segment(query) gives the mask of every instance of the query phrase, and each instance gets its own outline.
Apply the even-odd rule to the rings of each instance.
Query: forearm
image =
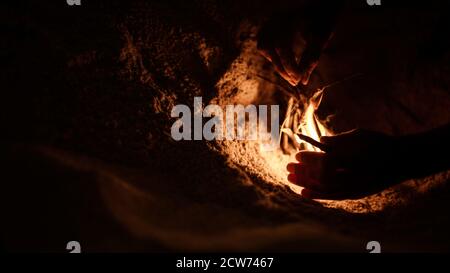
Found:
[[[450,124],[426,132],[397,138],[398,154],[402,155],[398,162],[401,175],[407,178],[417,178],[422,177],[450,169]]]

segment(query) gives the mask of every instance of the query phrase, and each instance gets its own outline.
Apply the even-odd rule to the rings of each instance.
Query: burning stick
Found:
[[[308,136],[301,134],[298,133],[294,135],[298,143],[299,142],[304,141],[310,144],[315,147],[316,147],[325,152],[329,152],[330,148],[329,146],[319,142]]]

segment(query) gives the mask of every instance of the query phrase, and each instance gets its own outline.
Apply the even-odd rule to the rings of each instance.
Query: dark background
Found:
[[[1,4],[0,29],[1,89],[0,111],[1,137],[1,187],[2,241],[6,251],[65,251],[66,241],[79,240],[86,251],[254,250],[263,251],[365,251],[365,241],[382,238],[390,251],[448,251],[448,175],[444,174],[427,184],[426,194],[418,196],[406,191],[397,194],[410,195],[407,203],[393,201],[386,209],[371,213],[351,213],[341,208],[326,208],[316,202],[304,200],[285,187],[272,185],[229,163],[227,156],[204,142],[174,143],[170,138],[170,108],[179,103],[192,104],[192,98],[198,94],[208,101],[220,95],[217,84],[241,52],[245,40],[255,40],[256,29],[275,11],[291,9],[293,1],[85,1],[81,5],[70,7],[63,1],[31,1]],[[333,125],[338,132],[360,126],[397,135],[427,130],[450,121],[448,2],[444,1],[395,1],[383,1],[382,7],[368,7],[364,1],[353,1],[337,27],[336,41],[325,54],[315,76],[320,83],[336,81],[355,71],[365,71],[368,77],[336,86],[324,102],[325,111],[341,113]],[[200,43],[214,49],[206,64],[199,48]],[[365,206],[368,200],[347,206]],[[262,70],[273,72],[266,62]],[[424,144],[424,148],[434,148],[432,144]]]

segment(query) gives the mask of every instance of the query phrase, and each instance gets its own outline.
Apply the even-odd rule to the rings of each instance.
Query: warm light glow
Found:
[[[280,182],[289,186],[291,190],[300,195],[303,187],[291,183],[287,181],[287,177],[288,173],[285,167],[292,162],[296,162],[296,153],[303,150],[321,152],[320,149],[301,139],[298,134],[305,135],[320,143],[320,137],[334,135],[316,118],[315,111],[320,104],[321,95],[323,90],[318,90],[315,96],[308,100],[304,99],[301,103],[293,97],[289,100],[286,114],[281,126],[280,141],[280,149],[272,152],[265,152],[260,149],[259,151],[261,155],[265,160],[267,164],[266,166],[269,170],[270,175]],[[289,145],[285,145],[289,139]]]
[[[317,141],[320,141],[320,136],[328,136],[332,134],[317,120],[314,114],[315,109],[314,104],[310,102],[306,109],[299,126],[296,132],[301,133],[312,138]],[[303,142],[305,146],[305,150],[314,151],[321,151],[319,149],[306,142],[302,140],[297,136],[294,137],[299,144]]]

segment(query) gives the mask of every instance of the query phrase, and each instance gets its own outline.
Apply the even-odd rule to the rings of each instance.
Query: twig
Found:
[[[299,139],[304,141],[310,144],[315,147],[316,147],[325,152],[329,152],[330,151],[330,147],[329,146],[319,142],[315,140],[308,136],[302,134],[298,134],[298,133],[294,135],[299,138]]]

